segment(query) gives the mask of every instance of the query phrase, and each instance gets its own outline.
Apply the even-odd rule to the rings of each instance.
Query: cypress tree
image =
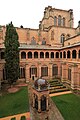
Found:
[[[12,21],[10,24],[6,25],[6,29],[5,42],[4,41],[5,47],[5,61],[6,61],[5,65],[6,75],[6,79],[8,80],[9,84],[13,84],[13,82],[14,82],[18,79],[19,75],[19,48],[18,35],[15,28],[12,23]]]

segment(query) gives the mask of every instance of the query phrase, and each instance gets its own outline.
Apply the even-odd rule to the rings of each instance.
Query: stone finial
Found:
[[[80,20],[78,23],[78,27],[80,27]]]

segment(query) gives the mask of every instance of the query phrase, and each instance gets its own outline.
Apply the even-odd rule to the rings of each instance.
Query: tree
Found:
[[[18,79],[19,75],[19,48],[18,35],[15,28],[12,23],[12,21],[10,24],[6,25],[6,32],[4,46],[5,44],[5,62],[6,60],[5,66],[6,74],[6,78],[10,84],[14,84],[12,83],[14,82]]]

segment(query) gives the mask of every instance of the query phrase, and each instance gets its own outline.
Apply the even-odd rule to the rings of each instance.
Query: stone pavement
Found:
[[[31,109],[30,112],[31,114],[31,120],[64,120],[64,119],[58,110],[56,106],[50,98],[50,100],[49,111],[38,113],[36,109],[34,110],[31,105]]]
[[[57,93],[49,94],[50,97],[55,96],[66,94],[68,94],[73,93],[71,91],[67,91],[65,92],[61,92]]]
[[[37,110],[32,107],[32,95],[30,86],[28,86],[29,90],[29,95],[30,109],[30,114],[31,120],[64,120],[64,119],[59,111],[56,106],[53,102],[51,98],[49,98],[49,111],[38,113]]]

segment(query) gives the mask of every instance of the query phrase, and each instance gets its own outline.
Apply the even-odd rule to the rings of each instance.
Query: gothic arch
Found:
[[[65,34],[61,34],[60,39],[60,43],[62,43],[63,44],[65,40]]]
[[[59,14],[58,19],[58,26],[61,26],[61,16]]]
[[[57,23],[57,18],[58,17],[54,16],[54,24],[56,27]]]
[[[51,33],[51,40],[54,40],[54,30],[52,30]]]

